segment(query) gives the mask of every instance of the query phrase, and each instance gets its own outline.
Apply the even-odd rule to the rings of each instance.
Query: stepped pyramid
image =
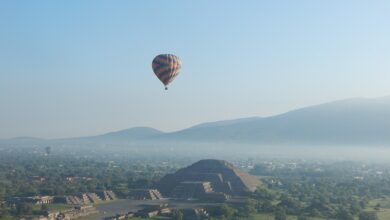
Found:
[[[108,196],[111,200],[116,200],[117,199],[115,193],[113,191],[109,190],[110,191],[106,191],[106,192]]]
[[[187,181],[179,183],[173,190],[172,189],[171,195],[176,198],[190,198],[195,196],[193,195],[200,195],[213,192],[213,190],[210,182],[185,182]]]
[[[261,183],[259,179],[244,172],[236,168],[229,162],[222,160],[217,160],[210,159],[206,160],[201,160],[185,168],[180,169],[175,173],[164,176],[157,184],[157,189],[164,195],[172,196],[179,190],[185,188],[192,184],[187,190],[191,188],[195,190],[197,184],[201,184],[200,189],[203,187],[203,191],[210,194],[210,189],[214,192],[223,193],[229,195],[245,195],[256,190],[256,189]]]
[[[78,196],[81,200],[83,203],[84,204],[90,204],[91,202],[91,200],[89,199],[87,194],[85,193],[83,193]]]
[[[116,198],[115,194],[111,191],[99,191],[95,193],[103,200],[107,201],[112,200],[116,200]]]
[[[96,193],[88,193],[86,194],[88,198],[91,202],[96,203],[101,201],[101,197],[100,199]]]

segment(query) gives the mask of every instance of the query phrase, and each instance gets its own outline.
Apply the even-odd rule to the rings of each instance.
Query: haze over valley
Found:
[[[43,139],[28,137],[18,137],[1,141],[1,146],[53,146],[53,149],[78,149],[109,152],[110,150],[114,152],[123,150],[128,153],[147,154],[158,151],[160,155],[182,154],[194,155],[198,157],[207,156],[228,156],[237,155],[237,149],[241,150],[242,156],[254,155],[259,156],[299,156],[331,157],[352,159],[351,153],[358,149],[363,153],[361,155],[354,153],[353,157],[361,159],[365,156],[371,159],[381,151],[381,155],[377,159],[387,157],[390,144],[390,96],[378,98],[355,98],[336,101],[319,105],[306,107],[290,111],[282,114],[269,117],[255,117],[204,123],[185,129],[173,132],[164,132],[148,127],[136,127],[95,136],[58,139]]]

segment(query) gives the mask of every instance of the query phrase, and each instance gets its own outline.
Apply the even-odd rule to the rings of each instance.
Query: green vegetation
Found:
[[[73,207],[72,205],[62,204],[49,204],[45,205],[36,205],[39,206],[45,206],[47,207],[46,210],[53,210],[60,211],[72,208]]]
[[[162,161],[156,160],[119,160],[113,161],[112,158],[105,160],[100,159],[63,157],[64,156],[47,156],[41,155],[1,152],[0,157],[0,219],[12,219],[13,217],[27,215],[39,215],[49,210],[56,210],[60,211],[69,208],[69,206],[60,204],[36,205],[24,203],[18,204],[14,207],[9,207],[4,204],[5,199],[15,197],[25,197],[42,195],[55,196],[70,195],[101,190],[113,190],[120,198],[127,198],[129,190],[139,188],[149,188],[157,181],[168,172],[172,172],[176,169],[177,165],[173,162],[168,165]],[[67,177],[77,177],[71,180]]]
[[[180,210],[173,210],[172,215],[172,219],[175,220],[183,220],[184,215],[183,214]]]
[[[0,200],[10,197],[21,197],[41,195],[70,195],[79,193],[92,192],[98,190],[114,190],[120,197],[126,197],[129,189],[140,188],[148,188],[152,186],[154,182],[158,180],[168,172],[172,172],[174,168],[170,166],[164,166],[147,161],[142,162],[134,161],[121,161],[117,162],[109,161],[105,162],[88,159],[77,159],[57,157],[46,157],[42,156],[34,157],[26,157],[10,155],[0,155]],[[87,177],[77,179],[73,181],[67,180],[67,177]],[[41,182],[33,178],[37,177],[42,177]]]
[[[262,179],[266,186],[256,191],[252,196],[258,203],[258,212],[269,213],[273,211],[276,219],[284,219],[283,211],[292,216],[300,216],[301,219],[308,218],[329,218],[350,220],[357,219],[368,219],[377,218],[385,220],[390,218],[388,211],[390,211],[390,174],[388,165],[367,164],[347,162],[339,163],[299,163],[284,162],[274,163],[263,163],[256,166],[251,172],[253,174],[264,176]]]
[[[336,163],[274,161],[270,162],[260,162],[251,170],[252,174],[260,176],[263,184],[243,202],[204,206],[213,219],[273,219],[277,220],[338,219],[352,220],[365,219],[376,219],[385,220],[390,219],[390,167],[386,165],[355,163],[350,162]],[[119,197],[126,198],[130,189],[153,187],[154,183],[167,173],[171,173],[181,166],[177,161],[165,162],[153,159],[121,160],[89,158],[76,158],[57,156],[30,155],[10,154],[5,153],[0,155],[0,202],[11,197],[17,197],[43,195],[68,195],[99,190],[113,190]],[[11,219],[26,215],[38,215],[50,210],[63,210],[71,207],[59,204],[37,205],[22,203],[10,208],[3,201],[0,205],[0,219]],[[185,219],[181,211],[175,211],[171,217],[175,220]],[[81,177],[70,180],[66,177]],[[160,217],[157,219],[168,219]]]
[[[172,218],[160,216],[157,216],[149,219],[158,220],[171,220]],[[145,220],[145,218],[135,217],[129,217],[131,218],[127,218],[127,220]]]

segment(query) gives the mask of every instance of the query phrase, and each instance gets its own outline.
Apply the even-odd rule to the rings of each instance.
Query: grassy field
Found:
[[[275,219],[273,214],[263,213],[265,214],[256,214],[250,217],[246,218],[242,218],[242,220],[273,220]],[[287,220],[297,220],[297,217],[295,216],[289,216],[288,215]],[[326,219],[318,218],[310,218],[313,220],[324,220]]]
[[[376,212],[380,220],[389,220],[390,218],[390,199],[389,197],[385,197],[385,198],[371,200],[368,205],[365,211],[369,211]],[[379,210],[375,210],[374,207],[378,204],[380,204],[380,206]]]
[[[380,220],[389,220],[390,218],[390,197],[386,197],[384,198],[371,200],[364,211],[375,212],[376,212]],[[274,220],[274,215],[271,213],[258,213],[246,218],[241,218],[239,219],[246,220]],[[49,210],[57,210],[59,211],[73,207],[72,205],[58,204],[49,204],[47,205]],[[163,220],[167,220],[171,218],[157,216],[159,217],[157,217],[151,219]],[[287,220],[297,220],[297,216],[288,216]],[[33,210],[39,210],[41,206],[40,205],[36,205]],[[326,219],[320,218],[311,218],[311,220],[324,220]],[[379,210],[377,210],[373,209],[378,205],[376,204],[380,204],[380,206]],[[135,217],[130,219],[134,220],[140,220],[143,218],[139,218]],[[4,220],[14,220],[14,218],[8,218]],[[357,216],[355,219],[358,220]]]
[[[48,210],[53,211],[53,210],[60,211],[72,208],[73,207],[75,206],[64,204],[47,204],[46,203]],[[38,211],[41,210],[41,206],[43,205],[34,205],[33,208],[34,211]]]
[[[257,214],[255,215],[251,216],[253,217],[245,218],[245,220],[274,220],[274,216],[271,214]]]
[[[11,216],[4,216],[6,217],[2,217],[1,220],[14,220],[18,219],[18,218]]]
[[[171,218],[159,216],[155,216],[157,217],[151,218],[149,219],[160,220],[167,220],[171,219]],[[130,218],[128,219],[135,220],[145,220],[145,218],[132,217],[134,218]]]
[[[49,210],[53,210],[60,211],[72,208],[73,207],[72,205],[62,204],[48,204],[48,208]]]
[[[102,200],[96,203],[93,204],[107,204],[112,203],[118,200]]]

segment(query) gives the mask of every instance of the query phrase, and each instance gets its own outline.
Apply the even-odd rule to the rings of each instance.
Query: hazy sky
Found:
[[[91,135],[137,126],[149,126],[166,131],[184,128],[201,122],[252,116],[268,116],[304,106],[351,97],[376,97],[390,94],[390,1],[325,0],[321,1],[258,1],[199,0],[193,1],[82,1],[76,0],[50,1],[29,1],[1,0],[0,5],[0,138],[20,136],[32,136],[49,138]],[[166,92],[151,70],[151,60],[159,53],[173,53],[181,57],[183,64],[182,71]]]

